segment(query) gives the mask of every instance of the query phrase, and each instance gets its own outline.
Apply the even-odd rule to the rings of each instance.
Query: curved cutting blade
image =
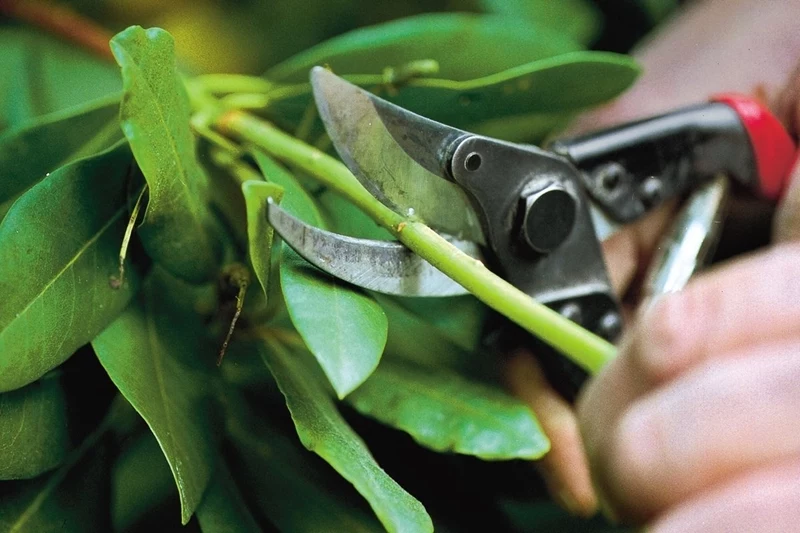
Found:
[[[388,294],[407,296],[453,296],[467,294],[466,290],[423,259],[398,242],[358,239],[333,233],[311,226],[292,216],[272,202],[268,207],[268,220],[277,233],[304,259],[325,272],[360,287]],[[480,259],[479,250],[475,244],[467,241],[450,241],[470,256]]]
[[[465,135],[463,131],[427,119],[387,102],[319,67],[315,67],[311,73],[311,81],[318,109],[329,135],[342,160],[366,188],[383,203],[404,216],[415,216],[438,231],[483,244],[485,241],[477,215],[464,191],[446,178],[447,152],[455,140]]]

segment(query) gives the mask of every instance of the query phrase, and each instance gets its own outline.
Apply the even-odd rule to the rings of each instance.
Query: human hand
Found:
[[[679,106],[695,103],[713,93],[733,91],[757,94],[771,100],[775,88],[783,86],[800,51],[800,33],[796,32],[795,22],[800,16],[800,2],[763,3],[756,0],[706,0],[694,3],[635,54],[644,66],[644,74],[633,90],[610,106],[582,117],[572,131],[584,131],[667,111]],[[520,352],[512,356],[506,367],[506,381],[510,389],[536,412],[545,431],[551,438],[552,450],[538,465],[555,499],[572,512],[583,515],[593,514],[597,502],[590,478],[577,421],[572,407],[553,391],[530,354]],[[652,248],[669,217],[669,210],[655,214],[603,244],[607,264],[616,292],[621,295],[637,293],[630,288],[647,263]],[[793,181],[777,217],[776,237],[786,239],[796,227],[796,235],[800,235],[800,176]],[[783,118],[798,117],[795,124],[800,125],[800,98],[791,98],[786,92],[781,96],[778,111]]]
[[[655,520],[652,531],[791,531],[800,517],[796,502],[800,495],[800,386],[800,282],[800,244],[792,242],[735,262],[698,277],[683,292],[665,296],[640,317],[616,359],[587,388],[579,403],[581,429],[596,484],[614,515],[632,522]]]
[[[800,443],[794,423],[800,402],[800,304],[800,164],[794,170],[774,220],[774,241],[780,244],[697,277],[682,293],[666,296],[642,313],[621,347],[620,355],[586,390],[579,403],[580,424],[595,483],[611,515],[632,523],[649,523],[648,532],[795,531],[800,514],[795,503],[800,495]],[[777,99],[774,109],[795,138],[800,130],[800,66]]]

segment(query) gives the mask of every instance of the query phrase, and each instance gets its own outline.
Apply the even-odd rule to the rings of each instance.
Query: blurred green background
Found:
[[[506,14],[516,17],[527,17],[537,25],[544,23],[594,49],[624,52],[674,9],[679,0],[406,0],[384,1],[352,0],[170,0],[75,0],[67,3],[115,32],[133,24],[163,27],[175,36],[179,54],[189,68],[197,72],[223,72],[258,73],[319,42],[353,29],[420,13],[451,11]]]

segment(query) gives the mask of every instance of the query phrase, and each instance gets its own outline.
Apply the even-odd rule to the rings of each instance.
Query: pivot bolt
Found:
[[[581,324],[583,315],[582,310],[579,304],[575,302],[570,302],[565,304],[559,309],[559,313],[566,318],[578,324]]]
[[[648,206],[653,206],[661,201],[663,194],[663,184],[661,180],[655,176],[650,176],[643,181],[639,188],[639,194],[643,201]]]
[[[605,194],[612,194],[622,184],[626,174],[625,167],[616,162],[611,162],[597,168],[594,172],[594,179]]]
[[[521,196],[521,207],[523,211],[522,223],[519,232],[519,238],[533,251],[544,254],[551,252],[566,240],[571,232],[575,222],[577,207],[575,198],[560,185],[553,183],[537,191]]]
[[[614,311],[608,311],[600,320],[598,326],[598,332],[603,338],[612,340],[619,336],[622,330],[622,320],[619,314]]]

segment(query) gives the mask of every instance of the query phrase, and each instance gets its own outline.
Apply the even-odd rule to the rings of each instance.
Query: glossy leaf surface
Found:
[[[301,358],[275,345],[261,349],[262,357],[274,376],[285,397],[299,436],[304,446],[324,459],[346,479],[351,482],[370,504],[376,514],[388,531],[432,531],[433,527],[430,519],[421,503],[406,492],[379,467],[364,443],[340,415],[324,384],[324,380],[315,369]]]
[[[60,464],[71,448],[67,425],[67,407],[64,392],[57,375],[51,374],[18,390],[0,394],[0,447],[0,480],[32,478],[54,468]]]
[[[366,379],[377,366],[385,345],[388,326],[385,314],[375,300],[361,290],[323,273],[298,256],[293,250],[284,244],[280,269],[281,287],[292,322],[319,363],[340,398],[345,396]],[[257,153],[256,158],[265,177],[283,187],[285,191],[281,206],[292,214],[315,226],[322,226],[322,218],[315,204],[294,178],[266,156]]]
[[[251,180],[242,184],[242,191],[245,202],[247,214],[247,231],[249,256],[253,269],[265,295],[269,294],[268,288],[270,279],[271,263],[271,254],[273,239],[273,230],[267,219],[267,202],[270,197],[276,202],[280,202],[283,195],[283,188],[276,184]]]
[[[156,28],[145,30],[135,25],[116,35],[111,42],[112,51],[122,69],[124,92],[120,117],[122,128],[149,187],[149,199],[144,217],[138,232],[149,255],[172,274],[188,281],[201,282],[209,279],[217,272],[219,245],[210,229],[209,211],[206,202],[207,178],[196,157],[194,139],[189,125],[190,107],[183,83],[176,70],[173,39],[166,31]]]
[[[386,67],[401,68],[412,61],[431,59],[438,62],[439,68],[436,77],[454,80],[468,80],[489,75],[536,60],[581,49],[579,45],[561,33],[552,31],[545,25],[532,25],[525,20],[463,13],[419,15],[355,30],[329,40],[307,50],[272,68],[266,75],[270,80],[285,83],[306,82],[312,66],[329,66],[337,75],[381,73]],[[502,43],[503,53],[496,53],[498,43]]]
[[[79,108],[47,115],[22,127],[11,129],[0,134],[0,203],[9,200],[44,178],[46,174],[80,158],[94,155],[108,148],[122,138],[118,122],[119,99],[112,97],[88,104]]]
[[[0,310],[0,391],[12,390],[34,381],[64,361],[80,346],[90,341],[117,316],[130,300],[138,284],[135,269],[129,267],[125,283],[120,289],[112,289],[109,279],[118,272],[119,251],[128,217],[128,197],[131,154],[127,145],[121,144],[108,152],[67,165],[34,186],[15,203],[0,225],[0,292],[4,300]]]
[[[549,442],[532,413],[525,405],[499,390],[467,380],[452,372],[438,371],[384,361],[370,378],[348,397],[347,401],[362,413],[409,433],[420,444],[440,452],[453,452],[470,455],[490,460],[515,459],[538,459],[549,450]]]
[[[135,302],[91,343],[99,360],[118,389],[148,424],[168,461],[180,494],[182,522],[187,523],[200,501],[213,471],[215,455],[208,396],[210,389],[209,365],[215,359],[214,348],[204,339],[202,321],[193,311],[175,305],[176,289],[167,285],[176,283],[163,272],[155,272]]]

